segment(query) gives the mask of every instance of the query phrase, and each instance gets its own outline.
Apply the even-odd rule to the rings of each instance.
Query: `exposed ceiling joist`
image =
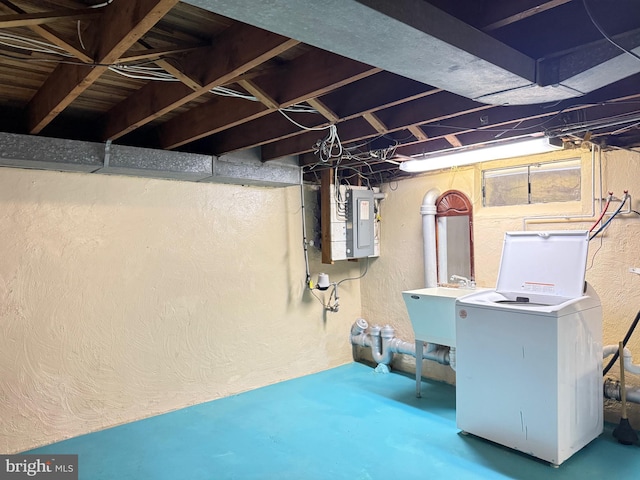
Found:
[[[210,47],[206,47],[193,52],[182,59],[183,72],[202,86],[197,89],[172,83],[150,82],[137,92],[113,108],[108,114],[103,138],[114,140],[200,96],[207,94],[212,88],[222,85],[263,62],[295,46],[299,42],[247,25],[239,25],[230,32],[226,32]]]
[[[154,58],[154,63],[172,75],[181,82],[194,90],[200,89],[201,87],[197,80],[186,74],[182,70],[181,66],[172,64],[171,59],[158,58]],[[149,51],[152,47],[143,40],[139,40],[138,43]]]
[[[408,129],[417,140],[423,142],[421,141],[426,141],[428,138],[427,134],[420,127],[416,125],[412,125],[408,127]]]
[[[93,59],[91,55],[82,49],[79,41],[64,38],[50,27],[46,25],[32,24],[27,27],[45,40],[61,48],[79,60],[86,63],[92,63]],[[7,0],[4,0],[0,6],[0,10],[13,12],[19,15],[29,15],[25,11]]]
[[[444,88],[474,98],[495,92],[495,85],[515,88],[535,83],[535,60],[446,13],[423,0],[406,0],[390,2],[386,0],[330,0],[322,2],[311,0],[186,0],[193,4],[220,14],[298,39],[304,42],[424,83]],[[436,69],[426,66],[439,65]],[[468,81],[473,75],[475,82]],[[354,29],[354,20],[359,27]],[[315,28],[308,28],[311,23]]]
[[[332,93],[320,97],[321,102],[339,117],[330,123],[358,118],[365,114],[428,96],[441,91],[386,72],[380,72],[355,81]],[[292,140],[296,145],[307,144],[307,151],[315,143],[315,138],[319,136],[317,132],[307,132],[280,118],[270,118],[248,124],[246,133],[234,128],[212,138],[212,147],[218,154],[251,147],[296,136],[302,136],[299,141]],[[327,124],[314,118],[301,118],[303,125],[314,128]],[[275,158],[262,156],[264,161]],[[344,127],[343,123],[338,125],[340,132]]]
[[[176,148],[187,143],[207,137],[214,133],[240,125],[263,116],[271,110],[260,102],[243,101],[230,97],[218,96],[205,103],[193,108],[183,114],[179,115],[160,126],[158,130],[158,137],[163,148]]]
[[[263,89],[252,81],[250,80],[241,80],[237,83],[242,87],[249,93],[255,97],[259,101],[268,108],[274,110],[278,110],[279,106],[276,100],[272,98],[270,94]]]
[[[358,141],[368,136],[402,130],[412,125],[417,125],[441,120],[458,115],[461,111],[468,112],[478,112],[492,107],[446,92],[441,92],[436,94],[418,98],[404,105],[399,106],[395,104],[388,108],[384,105],[379,106],[375,111],[378,119],[385,128],[382,132],[376,129],[372,134],[368,124],[362,131],[358,131],[357,125],[362,125],[357,117],[352,117],[338,124],[341,139],[346,143],[353,141]],[[290,135],[286,138],[281,138],[277,145],[272,145],[268,148],[263,150],[263,160],[275,159],[284,152],[292,152],[287,154],[299,154],[311,151],[313,143],[310,138],[318,133],[307,133],[298,131],[296,135]],[[369,112],[363,111],[361,115]]]
[[[617,3],[615,12],[596,0],[585,2],[562,0],[394,0],[325,0],[186,0],[173,5],[157,0],[116,0],[110,5],[90,12],[95,19],[84,17],[87,0],[0,0],[0,13],[6,21],[23,23],[7,32],[0,50],[0,130],[27,134],[27,112],[30,116],[32,132],[87,141],[110,139],[125,145],[183,150],[200,154],[221,154],[260,146],[262,161],[299,154],[303,163],[317,161],[311,153],[327,138],[329,124],[334,124],[346,151],[358,156],[340,163],[355,168],[368,152],[393,151],[406,155],[448,149],[456,145],[491,141],[531,133],[580,137],[580,131],[593,127],[593,139],[640,144],[640,89],[640,41],[640,3]],[[389,170],[389,175],[397,175],[397,165],[379,163],[381,157],[373,155],[362,175]],[[136,27],[136,21],[147,22],[146,29]],[[68,58],[60,49],[76,57]]]
[[[494,140],[493,136],[502,135],[510,128],[506,126],[520,121],[520,125],[514,125],[516,133],[522,134],[551,126],[551,120],[540,120],[547,118],[562,120],[561,115],[576,110],[590,111],[591,108],[601,106],[603,101],[613,95],[621,102],[629,102],[631,110],[640,108],[640,93],[637,89],[637,79],[631,78],[583,97],[580,101],[568,100],[549,108],[544,105],[516,106],[477,106],[467,100],[446,92],[440,92],[438,101],[430,110],[422,104],[423,100],[419,99],[410,103],[411,108],[403,110],[415,113],[392,125],[387,121],[388,133],[400,131],[412,125],[419,125],[429,139],[436,140],[454,134],[460,142],[460,135],[480,130],[485,132],[485,141]],[[304,132],[273,143],[263,149],[263,161],[277,158],[281,155],[301,154],[311,152],[314,141],[322,135],[317,132]],[[378,132],[372,132],[368,125],[358,128],[355,121],[345,121],[338,125],[340,137],[345,144],[372,138],[378,135]],[[418,142],[403,142],[403,146],[398,149],[399,153],[407,154],[407,149],[414,150],[407,146]],[[378,116],[384,118],[383,114],[390,118],[394,118],[393,112],[381,111]],[[529,125],[521,122],[533,120]]]
[[[370,112],[365,112],[362,116],[378,133],[383,134],[388,133],[388,128],[384,124],[374,113]]]
[[[93,44],[89,51],[93,52],[96,64],[91,66],[67,64],[60,64],[49,77],[31,101],[28,108],[29,133],[38,133],[106,71],[108,67],[130,48],[147,31],[153,27],[179,0],[139,0],[134,3],[126,0],[114,0],[114,2],[105,7],[104,12],[94,26]]]
[[[292,136],[286,139],[262,145],[262,157],[263,161],[279,158],[282,156],[282,152],[292,150],[299,152],[298,154],[312,151],[315,144],[327,135],[322,132],[305,132],[304,134]],[[362,117],[356,117],[339,124],[339,134],[343,144],[354,143],[364,139],[370,139],[381,135],[373,126]]]
[[[41,25],[49,23],[53,23],[62,20],[74,20],[94,18],[100,14],[96,9],[84,9],[80,10],[68,9],[62,9],[60,10],[37,13],[19,13],[7,15],[0,15],[0,28],[11,28],[36,25]]]
[[[463,145],[457,137],[456,135],[450,134],[448,135],[444,135],[445,140],[453,147],[462,147]]]
[[[504,2],[503,10],[492,10],[489,14],[482,18],[483,27],[481,28],[485,32],[489,32],[523,20],[530,17],[572,1],[572,0],[530,0],[527,2]]]
[[[336,123],[339,119],[338,115],[319,99],[317,98],[313,98],[306,101],[310,106],[316,110],[323,116],[331,123]]]
[[[302,102],[310,98],[314,98],[353,82],[379,72],[379,68],[358,62],[333,53],[314,48],[272,73],[255,78],[254,82],[276,100],[282,108]]]
[[[160,57],[191,52],[205,45],[200,44],[198,45],[180,47],[158,48],[150,48],[133,52],[128,52],[116,61],[116,63],[124,63],[142,60],[156,59]]]
[[[277,103],[278,108],[290,106],[303,100],[316,97],[324,93],[378,72],[377,68],[362,64],[328,52],[314,49],[294,59],[280,72],[270,72],[251,81],[255,88]],[[228,125],[223,125],[213,116],[206,119],[199,113],[195,113],[199,118],[191,118],[191,112],[186,112],[162,127],[160,137],[164,148],[175,148],[198,139],[228,128],[229,133],[213,142],[225,145],[223,153],[251,147],[260,143],[267,131],[275,132],[271,120],[266,120],[261,124],[252,126],[248,132],[236,138],[232,127],[244,122],[236,115],[232,116],[235,120]],[[272,112],[269,108],[249,109],[251,114],[247,116],[245,123]],[[278,120],[283,127],[285,136],[298,130],[278,114]],[[202,106],[192,109],[195,111],[207,109],[208,112],[213,112],[212,108]],[[312,119],[314,123],[308,126],[315,127],[325,122]],[[301,122],[308,123],[306,117]],[[334,68],[326,69],[331,64]]]

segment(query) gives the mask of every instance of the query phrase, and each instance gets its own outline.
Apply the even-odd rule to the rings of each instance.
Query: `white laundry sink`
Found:
[[[478,291],[478,289],[447,287],[435,287],[406,291],[402,293],[413,328],[416,340],[452,347],[456,347],[456,334],[455,305],[456,299]]]

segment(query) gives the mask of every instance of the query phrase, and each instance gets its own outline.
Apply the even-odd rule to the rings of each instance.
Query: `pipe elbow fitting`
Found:
[[[449,347],[442,346],[435,351],[436,355],[438,363],[439,363],[443,365],[449,365],[450,363],[450,351]]]
[[[603,359],[604,359],[616,353],[619,349],[618,345],[608,345],[603,347]]]
[[[608,378],[605,381],[603,385],[603,393],[605,398],[616,400],[621,400],[620,383]]]
[[[383,339],[385,339],[389,340],[394,338],[395,334],[395,330],[390,325],[386,325],[380,330],[380,334]]]
[[[627,371],[633,374],[640,374],[640,365],[633,364],[633,360],[631,352],[627,349],[625,348],[623,352],[624,360],[624,366]]]
[[[354,323],[351,328],[351,335],[355,336],[363,333],[367,330],[368,326],[369,326],[367,321],[363,318],[358,318]]]
[[[437,211],[435,203],[440,195],[440,191],[436,188],[432,188],[427,192],[423,198],[423,201],[421,205],[420,212],[423,215],[436,215]]]

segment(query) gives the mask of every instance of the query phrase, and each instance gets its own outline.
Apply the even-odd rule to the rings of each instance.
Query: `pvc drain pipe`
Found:
[[[632,354],[625,346],[623,355],[625,359],[623,359],[625,370],[630,373],[640,375],[640,365],[634,364]],[[618,345],[608,345],[603,348],[603,359],[611,355],[615,354],[618,350]]]
[[[364,347],[370,347],[373,359],[378,364],[375,371],[387,373],[390,371],[389,367],[393,358],[394,353],[416,356],[416,344],[404,341],[395,337],[395,331],[389,324],[382,327],[375,325],[370,327],[367,321],[361,317],[352,325],[350,337],[351,344]],[[422,358],[440,363],[444,365],[450,365],[450,359],[449,348],[444,346],[434,346],[430,344],[423,345]]]

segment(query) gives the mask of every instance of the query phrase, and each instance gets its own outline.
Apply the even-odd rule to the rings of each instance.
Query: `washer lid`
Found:
[[[583,296],[589,238],[587,231],[568,231],[528,232],[506,232],[496,290],[514,302],[519,297],[527,301],[551,304],[572,298]]]

